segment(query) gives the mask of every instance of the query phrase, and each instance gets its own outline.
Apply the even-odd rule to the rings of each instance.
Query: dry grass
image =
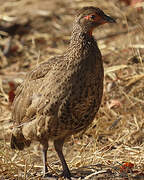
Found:
[[[9,140],[10,132],[13,125],[11,121],[11,106],[9,100],[10,82],[16,85],[22,82],[26,73],[37,64],[46,59],[50,56],[62,53],[66,47],[69,41],[74,11],[86,5],[92,5],[101,7],[108,13],[117,18],[117,25],[106,25],[95,31],[94,35],[98,41],[99,46],[102,52],[105,69],[105,87],[102,105],[98,114],[90,128],[86,131],[72,138],[65,144],[64,151],[69,166],[73,173],[79,177],[82,176],[86,179],[144,179],[143,170],[144,172],[144,77],[144,35],[143,12],[138,10],[134,7],[127,7],[118,0],[104,1],[99,0],[95,1],[69,0],[55,0],[51,1],[31,0],[23,0],[19,1],[9,0],[8,1],[0,0],[0,8],[1,18],[5,19],[10,25],[14,21],[22,24],[30,20],[30,25],[23,36],[17,34],[13,37],[11,50],[9,56],[4,56],[1,48],[0,53],[0,145],[0,179],[41,179],[41,169],[42,165],[39,148],[39,144],[22,152],[14,151],[10,150]],[[51,171],[55,174],[59,174],[61,169],[61,165],[54,151],[53,145],[50,145],[48,153],[48,160]],[[5,37],[0,40],[1,47],[5,47],[9,38]],[[133,163],[134,167],[124,169],[123,162]]]

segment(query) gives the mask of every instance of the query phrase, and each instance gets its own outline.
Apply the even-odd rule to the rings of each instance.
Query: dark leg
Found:
[[[65,178],[72,179],[70,178],[71,176],[71,175],[68,167],[63,154],[62,150],[64,142],[64,139],[58,139],[54,141],[54,146],[57,153],[61,161],[63,169],[63,174],[62,174]]]
[[[42,144],[42,150],[43,164],[43,177],[51,177],[52,175],[48,173],[47,162],[47,154],[48,146],[48,142],[45,142],[45,144]]]

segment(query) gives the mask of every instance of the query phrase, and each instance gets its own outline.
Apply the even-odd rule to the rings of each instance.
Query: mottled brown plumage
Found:
[[[104,14],[100,9],[93,7],[84,7],[77,13],[74,24],[70,44],[68,48],[63,55],[51,58],[33,69],[32,71],[28,73],[24,82],[18,87],[13,106],[13,119],[15,123],[15,128],[13,129],[11,141],[11,147],[22,150],[25,146],[29,146],[31,142],[35,140],[40,142],[43,148],[44,175],[48,174],[48,170],[46,166],[46,163],[48,144],[49,139],[54,141],[55,149],[62,163],[64,177],[70,178],[71,175],[63,155],[62,150],[63,144],[65,139],[73,134],[77,133],[88,127],[93,120],[100,106],[103,92],[103,66],[101,54],[96,42],[91,33],[94,28],[100,25],[108,22],[112,23],[115,22],[112,18]]]

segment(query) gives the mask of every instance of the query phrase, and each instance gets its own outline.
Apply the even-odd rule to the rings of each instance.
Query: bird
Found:
[[[42,147],[43,167],[43,177],[49,177],[51,175],[47,166],[47,158],[48,142],[52,140],[56,152],[61,162],[63,170],[62,176],[71,180],[71,173],[66,162],[63,152],[63,144],[67,138],[87,128],[91,124],[95,117],[95,116],[99,109],[101,103],[103,92],[104,69],[103,67],[102,56],[95,39],[92,33],[95,28],[106,23],[116,23],[115,19],[105,14],[100,8],[92,6],[87,6],[78,10],[75,17],[70,42],[67,48],[63,54],[48,59],[41,63],[28,73],[24,81],[17,89],[15,98],[13,103],[12,118],[14,123],[14,127],[11,134],[11,148],[14,149],[22,150],[26,147],[29,147],[33,141],[38,141]]]

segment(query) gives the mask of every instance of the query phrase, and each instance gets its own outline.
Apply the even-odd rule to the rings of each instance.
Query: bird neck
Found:
[[[74,25],[71,37],[70,46],[76,43],[79,44],[86,42],[84,41],[90,42],[88,41],[93,42],[94,40],[94,39],[92,35],[92,30],[88,30],[87,27],[82,27],[78,24],[77,24],[75,25]]]
[[[97,45],[97,44],[94,38],[91,33],[92,32],[90,32],[83,28],[79,25],[76,24],[73,28],[73,29],[71,37],[70,44],[66,53],[67,54],[68,52],[68,55],[72,55],[74,58],[74,56],[78,58],[80,57],[81,59],[83,56],[87,56],[87,53],[91,52],[88,50],[93,49],[94,51],[94,48],[98,48]]]

